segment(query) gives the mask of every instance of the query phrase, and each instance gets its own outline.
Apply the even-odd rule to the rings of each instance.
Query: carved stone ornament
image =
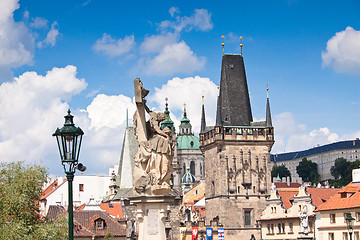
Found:
[[[145,96],[150,92],[144,88],[142,83],[138,77],[134,81],[136,109],[133,119],[134,123],[135,133],[138,145],[138,150],[134,158],[135,165],[133,178],[134,186],[134,193],[137,195],[167,195],[170,191],[170,179],[172,172],[173,146],[171,138],[172,133],[170,129],[166,127],[161,131],[160,123],[167,118],[165,113],[151,111],[146,104]],[[149,120],[146,121],[145,111],[149,116]]]

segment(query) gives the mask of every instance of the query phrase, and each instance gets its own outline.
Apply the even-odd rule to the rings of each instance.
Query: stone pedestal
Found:
[[[175,196],[165,195],[143,195],[143,196],[130,197],[130,203],[136,205],[136,217],[138,224],[138,228],[139,236],[138,240],[166,240],[165,223],[166,218],[168,214],[168,208],[169,204],[175,200]]]

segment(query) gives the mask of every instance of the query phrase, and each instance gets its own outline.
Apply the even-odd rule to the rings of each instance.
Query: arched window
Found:
[[[182,174],[183,176],[186,172],[186,166],[184,162],[183,167],[183,174]]]
[[[195,163],[196,162],[192,161],[190,163],[190,170],[191,174],[195,175]]]
[[[202,164],[200,162],[200,173],[202,176],[203,171]]]

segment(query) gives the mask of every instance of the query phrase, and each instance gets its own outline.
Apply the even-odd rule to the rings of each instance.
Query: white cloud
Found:
[[[114,128],[118,127],[126,122],[126,109],[128,109],[129,115],[132,120],[132,116],[135,111],[135,106],[131,98],[123,95],[113,96],[108,96],[104,94],[98,94],[94,99],[91,104],[87,108],[88,116],[91,121],[90,128],[94,128],[97,130],[103,127]]]
[[[159,35],[153,35],[145,38],[143,42],[140,47],[141,51],[144,53],[157,53],[161,51],[164,47],[165,46],[176,43],[179,36],[177,35],[179,34],[171,33],[165,33],[167,34]]]
[[[104,33],[102,38],[97,40],[95,44],[94,43],[93,48],[96,52],[100,52],[110,57],[116,57],[124,54],[128,52],[134,47],[135,43],[134,39],[134,35],[128,36],[127,36],[123,39],[114,39],[108,34]]]
[[[320,145],[328,144],[334,142],[339,141],[340,137],[335,133],[331,132],[327,127],[323,127],[318,129],[308,131],[305,125],[297,123],[292,113],[286,112],[274,116],[275,139],[275,143],[272,150],[273,153],[278,153],[295,151],[304,150]]]
[[[0,3],[0,76],[9,76],[11,68],[20,66],[32,63],[34,47],[34,39],[33,37],[25,25],[21,22],[15,22],[13,16],[14,11],[19,8],[18,0],[2,0]]]
[[[30,24],[30,25],[32,28],[41,29],[47,27],[48,23],[48,20],[45,19],[40,17],[37,17],[31,20],[33,21]],[[29,17],[29,13],[27,10],[26,16]],[[25,13],[24,14],[25,16]]]
[[[155,92],[149,96],[149,103],[156,103],[156,111],[164,111],[165,103],[165,98],[168,98],[169,108],[172,119],[175,123],[175,126],[178,130],[179,121],[182,117],[184,103],[186,103],[187,114],[196,133],[199,132],[200,128],[202,97],[203,94],[204,96],[207,125],[214,125],[215,121],[216,104],[218,93],[217,86],[208,78],[204,78],[197,76],[196,77],[180,78],[174,78],[170,80],[160,88],[155,88]]]
[[[180,32],[184,30],[186,31],[190,31],[194,29],[197,30],[204,31],[208,31],[212,29],[213,28],[213,24],[211,20],[211,13],[207,12],[209,11],[205,9],[195,9],[194,13],[190,16],[183,16],[185,17],[176,16],[176,17],[175,21],[166,20],[161,22],[159,25],[160,29],[165,30],[172,29],[178,32]],[[169,11],[172,17],[174,17],[174,13],[176,13],[172,7]]]
[[[150,60],[147,64],[147,73],[151,75],[158,75],[162,76],[171,75],[175,73],[192,73],[203,68],[207,60],[203,57],[197,57],[187,44],[183,41],[178,43],[164,46],[159,55]]]
[[[32,162],[42,160],[49,151],[49,147],[53,145],[54,141],[51,135],[65,114],[68,107],[67,103],[62,101],[70,100],[70,97],[82,91],[86,86],[85,80],[76,78],[76,67],[72,66],[68,66],[64,68],[54,68],[44,76],[39,75],[34,72],[26,72],[12,81],[3,83],[0,87],[0,106],[3,114],[0,115],[0,157],[1,161],[11,161],[24,160]],[[47,163],[48,166],[52,163]]]
[[[56,44],[57,38],[60,34],[59,30],[58,29],[58,25],[56,21],[51,25],[51,28],[46,37],[43,41],[37,43],[38,47],[41,48],[49,46],[53,47]]]
[[[344,31],[338,32],[327,42],[326,51],[322,52],[323,66],[329,66],[333,68],[338,72],[351,73],[360,73],[360,31],[355,31],[352,27],[348,26]]]
[[[171,17],[175,17],[173,16],[177,13],[181,13],[180,12],[179,8],[175,7],[171,7],[169,10],[169,12],[171,16]]]

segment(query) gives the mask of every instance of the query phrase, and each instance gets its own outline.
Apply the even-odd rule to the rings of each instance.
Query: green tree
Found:
[[[340,187],[344,186],[348,184],[352,181],[352,170],[358,168],[359,168],[360,162],[359,160],[353,161],[355,162],[350,162],[343,158],[339,158],[335,160],[335,162],[334,166],[332,166],[330,170],[331,174],[335,179],[335,180],[330,181],[331,185],[332,185],[336,187]]]
[[[39,212],[39,198],[42,191],[42,186],[47,178],[47,173],[45,169],[38,165],[27,165],[23,162],[15,162],[11,163],[0,163],[0,238],[9,240],[22,239],[47,240],[51,239],[56,240],[66,239],[67,234],[66,221],[64,216],[57,221],[53,221],[42,218]]]
[[[271,178],[277,177],[279,175],[280,178],[290,176],[291,178],[291,174],[287,167],[283,165],[279,166],[275,166],[277,165],[273,166],[271,173]]]
[[[308,182],[314,183],[318,183],[319,177],[317,165],[317,163],[315,163],[309,160],[306,159],[308,158],[303,158],[302,160],[296,168],[297,174],[301,177],[303,181]]]

